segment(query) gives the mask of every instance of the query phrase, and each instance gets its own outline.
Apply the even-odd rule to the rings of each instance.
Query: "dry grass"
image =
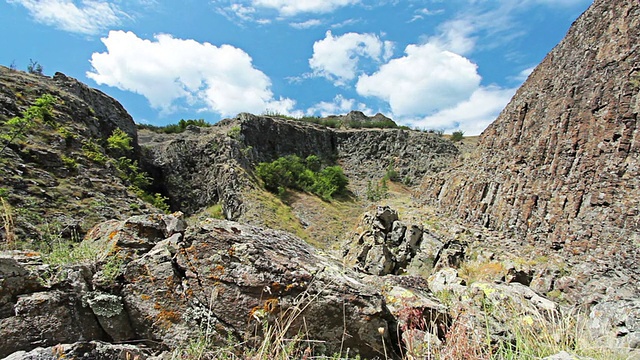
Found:
[[[4,198],[0,196],[0,201],[2,212],[2,216],[3,226],[5,234],[5,239],[6,243],[4,245],[7,249],[11,249],[15,246],[16,240],[15,232],[15,228],[12,209],[10,205]]]

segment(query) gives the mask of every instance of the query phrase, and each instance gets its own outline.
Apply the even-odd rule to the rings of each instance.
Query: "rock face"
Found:
[[[242,190],[256,186],[252,176],[254,166],[260,162],[268,162],[287,155],[297,155],[304,158],[310,155],[317,155],[328,164],[336,162],[342,166],[350,181],[350,187],[358,194],[363,193],[368,180],[379,181],[391,165],[398,173],[398,177],[408,183],[415,183],[426,174],[431,174],[441,170],[450,164],[458,153],[457,148],[450,142],[435,135],[418,131],[398,129],[334,129],[311,123],[243,113],[234,119],[224,120],[210,128],[204,128],[197,132],[188,131],[175,135],[150,134],[141,132],[141,143],[146,149],[146,162],[149,168],[155,168],[155,173],[174,206],[189,215],[220,202],[228,219],[237,220],[243,212]],[[373,121],[381,117],[372,117]]]
[[[596,255],[629,270],[638,268],[640,233],[640,132],[637,125],[640,105],[640,3],[636,1],[615,2],[598,0],[575,22],[565,38],[538,66],[495,122],[483,133],[476,153],[462,165],[436,178],[427,179],[423,186],[427,198],[438,203],[444,211],[528,241],[541,251],[562,250],[571,255]]]
[[[113,218],[125,218],[131,215],[148,212],[150,207],[126,188],[130,185],[121,179],[118,171],[114,165],[119,157],[126,154],[115,154],[108,149],[107,140],[115,129],[121,129],[131,137],[133,150],[125,155],[134,162],[139,160],[136,128],[132,118],[116,100],[61,73],[56,73],[53,78],[25,73],[0,66],[0,133],[7,134],[12,132],[6,121],[14,117],[19,117],[43,95],[52,95],[54,99],[50,118],[46,121],[37,119],[22,131],[23,135],[9,143],[4,139],[0,140],[0,173],[2,196],[6,202],[15,227],[7,235],[5,227],[0,227],[0,241],[13,237],[26,242],[36,239],[69,238],[78,239],[95,224]],[[97,162],[97,155],[103,158]]]

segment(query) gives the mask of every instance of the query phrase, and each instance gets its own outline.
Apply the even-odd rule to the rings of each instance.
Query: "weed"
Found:
[[[32,60],[34,59],[30,59],[27,68],[27,72],[31,74],[39,75],[43,75],[43,66],[37,61]]]
[[[207,213],[210,217],[223,220],[226,218],[223,211],[223,207],[222,204],[216,204],[207,209]]]
[[[464,279],[468,285],[478,281],[491,281],[498,280],[503,277],[506,271],[502,263],[495,261],[486,262],[472,261],[468,261],[463,264],[460,269],[459,276]]]
[[[372,181],[368,181],[366,190],[365,195],[368,201],[376,202],[387,197],[388,189],[387,180],[383,178],[380,182],[377,181],[373,184]]]

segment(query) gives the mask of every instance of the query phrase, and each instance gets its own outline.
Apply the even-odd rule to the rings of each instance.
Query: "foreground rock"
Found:
[[[16,284],[18,277],[24,277],[24,286],[14,286],[16,294],[11,297],[11,311],[6,311],[0,322],[0,336],[9,340],[0,347],[0,357],[16,351],[89,340],[126,341],[141,341],[157,351],[177,348],[203,336],[214,345],[226,346],[230,340],[256,347],[273,331],[292,340],[299,334],[315,341],[307,345],[315,352],[331,354],[350,349],[350,353],[372,358],[384,353],[383,340],[390,345],[395,321],[386,306],[380,290],[358,279],[354,273],[344,270],[339,262],[320,254],[299,239],[287,233],[251,227],[224,221],[211,220],[187,229],[177,216],[154,215],[134,217],[127,220],[106,222],[92,230],[85,241],[95,246],[102,255],[94,270],[86,266],[68,270],[55,285],[29,294],[29,273],[38,273],[38,266],[29,269],[17,263],[7,263],[6,278]]]

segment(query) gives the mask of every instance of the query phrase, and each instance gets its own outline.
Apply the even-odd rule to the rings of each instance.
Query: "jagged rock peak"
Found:
[[[640,133],[637,128],[640,106],[640,3],[636,1],[597,1],[573,24],[566,37],[539,65],[493,124],[482,134],[479,147],[473,156],[459,169],[453,169],[444,176],[423,182],[427,198],[437,201],[444,210],[527,240],[543,251],[564,249],[569,254],[589,254],[607,257],[609,262],[623,265],[638,258],[637,254],[640,229]]]

